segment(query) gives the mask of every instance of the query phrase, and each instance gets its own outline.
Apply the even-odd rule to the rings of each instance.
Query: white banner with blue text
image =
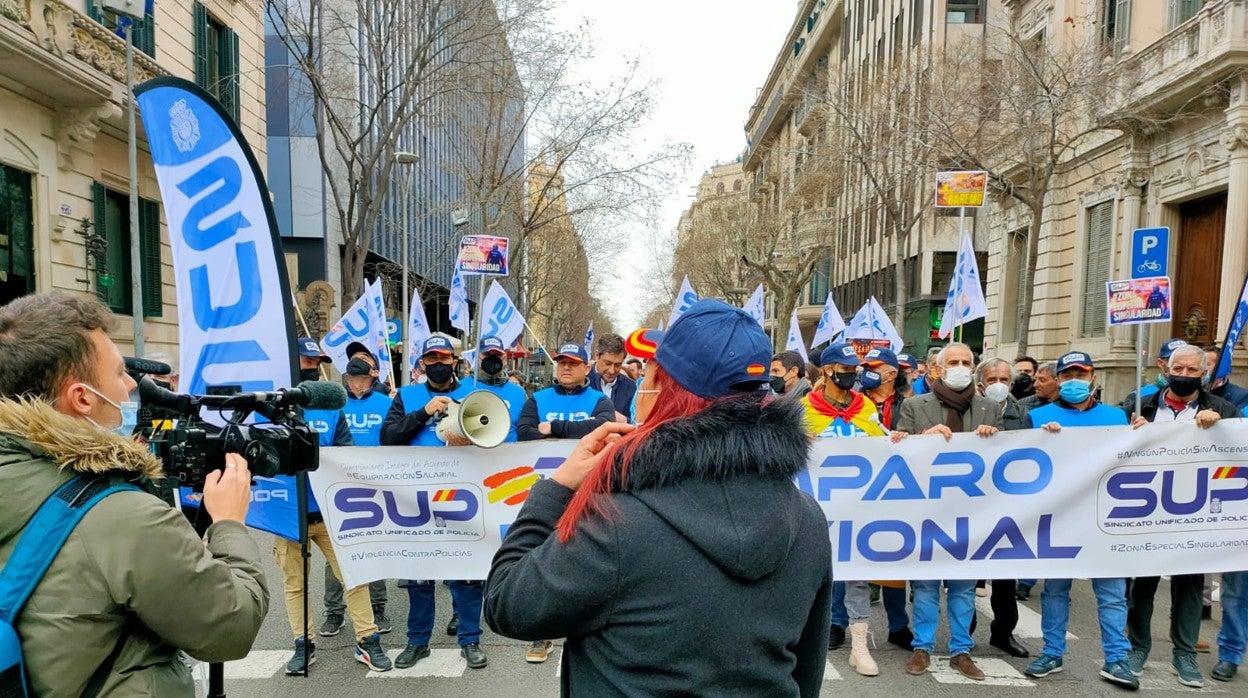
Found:
[[[1151,424],[1134,431],[1126,427],[1068,428],[1057,434],[1036,430],[1005,432],[986,438],[960,433],[947,442],[940,436],[911,436],[894,445],[886,438],[822,439],[813,444],[809,469],[796,478],[796,485],[816,498],[827,516],[835,577],[842,580],[1129,577],[1248,570],[1248,421],[1236,418],[1202,431],[1190,423]],[[309,476],[349,587],[381,578],[437,579],[484,579],[493,555],[533,483],[553,472],[576,442],[570,440],[504,445],[494,449],[405,447],[323,449],[320,469]]]

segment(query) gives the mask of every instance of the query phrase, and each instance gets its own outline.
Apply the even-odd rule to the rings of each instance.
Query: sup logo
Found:
[[[481,493],[473,484],[451,486],[443,485],[431,486],[411,485],[379,489],[360,485],[338,486],[331,490],[331,500],[338,513],[337,539],[341,542],[356,540],[380,541],[391,540],[424,540],[455,541],[478,540],[484,536],[484,522],[481,513]]]
[[[1110,471],[1102,480],[1098,495],[1098,523],[1101,529],[1112,534],[1133,534],[1143,532],[1176,532],[1202,530],[1214,528],[1248,528],[1248,467],[1195,465],[1191,466],[1177,465],[1168,467],[1124,466]]]

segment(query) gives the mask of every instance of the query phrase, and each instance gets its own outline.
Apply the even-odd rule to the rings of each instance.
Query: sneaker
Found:
[[[402,652],[401,652],[394,661],[394,667],[400,669],[405,669],[414,666],[419,660],[430,656],[430,651],[428,645],[414,645],[408,644]]]
[[[828,650],[835,650],[840,648],[844,643],[846,636],[846,629],[836,625],[831,625],[828,644]]]
[[[1130,690],[1139,690],[1139,679],[1132,673],[1126,659],[1105,664],[1099,672],[1099,676],[1110,682]]]
[[[975,663],[968,653],[962,653],[952,657],[949,661],[949,666],[965,677],[972,680],[981,681],[985,680],[985,674]]]
[[[525,660],[529,663],[542,663],[547,661],[553,642],[549,640],[540,640],[532,643],[526,653]]]
[[[459,626],[459,613],[453,613],[451,618],[446,627],[446,634],[449,636],[455,636],[458,634]]]
[[[1024,601],[1029,600],[1032,588],[1032,585],[1020,583],[1019,582],[1016,587],[1015,598],[1019,601]]]
[[[907,627],[888,633],[887,642],[906,650],[912,650],[914,637],[912,631]]]
[[[1063,671],[1063,659],[1062,657],[1044,653],[1028,664],[1024,671],[1024,675],[1035,678],[1042,678],[1054,673],[1059,673]]]
[[[315,663],[315,644],[311,643],[305,644],[305,639],[301,637],[295,640],[295,645],[294,654],[287,664],[285,672],[288,676],[298,675],[303,674],[310,665]]]
[[[385,634],[392,631],[392,623],[386,614],[384,605],[377,605],[373,607],[374,622],[377,627],[378,634]]]
[[[479,643],[472,643],[461,647],[461,654],[466,660],[468,668],[478,669],[486,666],[488,662],[486,655],[481,649]]]
[[[341,614],[331,613],[326,615],[326,619],[319,630],[319,635],[326,637],[331,637],[339,634],[344,624],[344,616]]]
[[[1128,653],[1126,661],[1133,675],[1137,676],[1141,676],[1145,669],[1148,653],[1140,649],[1133,649]]]
[[[1202,688],[1205,683],[1204,678],[1197,664],[1194,656],[1185,654],[1175,656],[1172,662],[1172,667],[1182,685],[1195,688]]]
[[[394,666],[382,647],[379,634],[375,633],[357,642],[355,653],[355,658],[369,667],[372,671],[383,672],[388,671]]]
[[[1224,682],[1231,681],[1237,673],[1237,665],[1228,661],[1219,661],[1215,666],[1211,672],[1211,677],[1216,680]]]

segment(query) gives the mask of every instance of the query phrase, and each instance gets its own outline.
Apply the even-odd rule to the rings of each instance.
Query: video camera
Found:
[[[162,462],[166,477],[165,487],[187,487],[201,491],[208,472],[224,467],[226,453],[237,453],[245,458],[253,475],[263,477],[294,474],[315,470],[319,465],[319,435],[303,419],[303,408],[322,410],[341,409],[346,403],[346,394],[342,387],[329,382],[307,381],[294,388],[265,392],[243,392],[236,386],[220,386],[209,395],[180,394],[163,387],[151,375],[168,375],[169,367],[163,364],[127,359],[127,368],[138,384],[141,421],[137,434],[143,438]],[[206,421],[200,415],[204,408],[218,411],[222,418],[220,426]],[[253,415],[263,419],[253,424],[244,423]]]

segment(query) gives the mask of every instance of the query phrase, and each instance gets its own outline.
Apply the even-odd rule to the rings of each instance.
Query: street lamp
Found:
[[[402,276],[402,319],[401,338],[403,350],[403,359],[406,364],[410,364],[410,353],[413,349],[409,346],[410,298],[408,286],[411,218],[410,183],[415,174],[415,167],[409,169],[407,176],[403,180],[402,193],[404,230],[400,236]],[[420,159],[417,154],[404,151],[399,151],[394,154],[394,163],[401,165],[415,165]],[[405,366],[397,382],[400,386],[410,380],[409,372]]]

